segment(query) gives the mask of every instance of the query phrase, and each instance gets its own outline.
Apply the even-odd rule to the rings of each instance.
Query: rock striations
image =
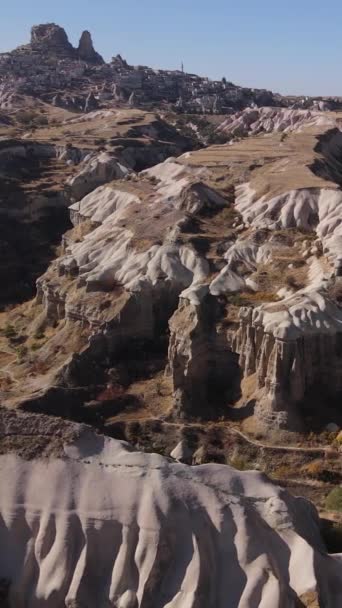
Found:
[[[80,430],[76,439],[70,435],[63,454],[28,461],[14,453],[0,456],[0,484],[7,489],[0,495],[0,575],[10,608],[39,606],[49,608],[109,605],[124,608],[152,607],[187,608],[293,608],[305,605],[300,600],[307,594],[315,595],[322,605],[337,608],[341,605],[341,562],[326,553],[320,537],[317,513],[306,499],[292,497],[258,472],[239,472],[225,465],[186,466],[157,455],[136,452],[128,444],[95,435],[87,429]],[[7,432],[16,426],[7,422]]]

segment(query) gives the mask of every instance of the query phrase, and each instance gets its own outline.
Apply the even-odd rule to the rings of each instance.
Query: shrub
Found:
[[[35,352],[36,351],[40,349],[42,345],[36,342],[33,342],[31,346],[31,350]]]
[[[301,289],[304,287],[304,283],[302,283],[293,275],[292,274],[288,274],[285,278],[285,283],[287,287],[297,290]]]
[[[34,111],[28,110],[23,110],[19,112],[18,112],[16,116],[17,120],[22,124],[25,125],[29,125],[34,121],[37,116],[37,115]]]
[[[272,477],[276,479],[284,479],[289,478],[294,474],[292,465],[283,464],[274,470]]]
[[[18,358],[19,363],[24,361],[27,356],[28,352],[28,348],[24,345],[20,345],[16,350]]]
[[[247,470],[251,468],[246,458],[242,456],[237,455],[232,457],[229,461],[229,465],[238,470],[241,471]]]
[[[34,120],[35,125],[38,126],[47,126],[49,123],[48,118],[44,115],[39,115],[41,116],[37,116]]]
[[[16,335],[16,331],[13,325],[9,324],[7,325],[6,325],[2,333],[3,333],[4,336],[9,339],[15,337]]]
[[[333,489],[328,495],[325,502],[325,506],[327,510],[337,511],[342,512],[342,488],[341,486]]]
[[[315,478],[322,474],[324,467],[323,463],[319,460],[316,460],[302,467],[303,472],[307,474],[310,478],[311,477]]]
[[[36,338],[34,339],[40,340],[44,338],[45,336],[44,332],[41,329],[37,331],[34,336]]]
[[[330,288],[329,293],[330,297],[332,297],[338,304],[342,304],[342,285],[339,281],[338,283],[336,283]]]

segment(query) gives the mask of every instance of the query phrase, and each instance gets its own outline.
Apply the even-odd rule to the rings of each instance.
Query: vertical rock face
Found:
[[[78,47],[76,50],[69,41],[65,30],[61,27],[53,23],[34,25],[31,30],[31,46],[34,50],[43,51],[54,54],[58,56],[67,57],[75,59],[80,59],[85,62],[100,65],[104,64],[104,60],[94,49],[91,35],[89,31],[84,31],[81,36]]]
[[[58,54],[74,56],[75,51],[68,39],[66,32],[63,28],[53,23],[48,23],[35,26],[32,27],[31,32],[31,46],[34,48],[45,49],[50,52],[54,52]]]
[[[90,63],[103,64],[104,62],[103,58],[94,50],[93,44],[91,35],[89,31],[83,31],[79,42],[78,51],[78,56],[80,59]]]
[[[223,335],[218,333],[216,329],[216,322],[218,314],[218,303],[212,296],[206,295],[198,305],[181,298],[179,307],[170,321],[169,370],[172,376],[175,398],[175,413],[183,417],[194,415],[198,416],[209,413],[210,405],[219,405],[221,401],[237,398],[239,396],[240,372],[237,355],[231,351]]]
[[[232,342],[232,348],[240,354],[240,365],[246,377],[256,374],[256,388],[259,393],[259,404],[255,411],[265,424],[282,428],[286,428],[298,425],[298,419],[294,413],[311,393],[330,399],[342,392],[342,312],[338,306],[318,293],[313,292],[309,294],[288,298],[284,303],[264,305],[259,309],[240,309],[240,326]]]

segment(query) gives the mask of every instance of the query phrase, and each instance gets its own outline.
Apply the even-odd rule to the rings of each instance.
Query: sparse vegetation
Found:
[[[333,489],[328,495],[326,499],[325,505],[327,510],[342,512],[342,486]]]
[[[21,125],[31,127],[29,128],[34,128],[46,126],[49,124],[48,118],[44,115],[32,110],[22,110],[16,113],[16,119]]]
[[[18,357],[19,362],[23,362],[26,358],[28,354],[28,350],[27,346],[23,345],[20,345],[16,350]]]
[[[17,333],[13,325],[9,324],[8,323],[2,331],[3,335],[8,339],[14,338],[17,334]]]
[[[252,468],[250,464],[247,459],[243,456],[239,454],[235,454],[237,455],[234,455],[229,459],[228,464],[234,468],[240,471],[244,471]]]
[[[304,288],[305,284],[305,283],[300,281],[297,276],[291,273],[290,273],[286,275],[284,280],[285,284],[287,287],[297,291],[297,290],[302,289]]]
[[[266,291],[250,292],[245,291],[243,292],[229,295],[229,303],[239,307],[248,306],[255,306],[264,302],[277,302],[279,298],[275,293],[270,293]]]
[[[337,302],[338,304],[342,304],[342,281],[338,281],[333,284],[329,290],[329,294],[331,298]]]
[[[37,342],[33,342],[31,346],[31,350],[34,352],[39,350],[42,346],[42,344]]]
[[[43,330],[39,329],[41,330],[39,330],[34,334],[34,338],[37,340],[41,340],[45,338],[45,334],[44,334]]]

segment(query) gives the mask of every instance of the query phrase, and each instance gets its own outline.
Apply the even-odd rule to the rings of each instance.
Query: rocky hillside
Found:
[[[179,113],[196,114],[230,114],[248,107],[281,106],[285,107],[306,108],[322,111],[341,108],[341,99],[288,98],[264,89],[257,89],[238,86],[224,78],[218,82],[179,70],[157,70],[141,65],[131,66],[118,54],[108,63],[95,51],[90,32],[84,31],[81,36],[78,47],[74,48],[69,41],[64,29],[53,23],[33,26],[30,43],[9,52],[0,54],[0,110],[15,107],[19,97],[25,95],[76,112],[87,112],[99,108],[126,107],[139,107],[145,109],[173,109]]]
[[[128,149],[123,150],[121,161],[103,152],[86,161],[81,171],[69,180],[68,190],[75,201],[69,208],[74,228],[63,237],[63,252],[37,281],[37,298],[28,311],[10,314],[10,323],[27,344],[36,333],[44,337],[29,356],[12,364],[14,377],[29,376],[25,386],[15,381],[3,395],[4,402],[28,398],[33,408],[49,402],[49,386],[62,391],[72,387],[72,402],[84,403],[84,390],[89,390],[89,400],[99,399],[106,385],[125,394],[137,374],[134,366],[122,369],[122,357],[157,357],[171,384],[173,397],[159,404],[160,414],[179,417],[216,417],[225,414],[227,406],[238,408],[253,401],[255,423],[277,429],[323,428],[327,423],[342,424],[338,405],[341,392],[340,377],[341,274],[340,193],[341,168],[339,153],[342,141],[339,128],[312,127],[311,118],[306,128],[283,137],[277,134],[206,149],[170,159],[138,174],[127,165]],[[41,369],[30,382],[32,366]],[[327,403],[323,410],[316,401],[318,397]],[[56,414],[61,406],[47,405]]]
[[[0,298],[0,307],[30,298],[35,292],[35,281],[45,270],[50,260],[54,257],[62,235],[71,225],[67,209],[69,205],[100,185],[139,169],[151,166],[172,155],[192,147],[192,141],[182,136],[172,127],[155,115],[132,110],[118,111],[97,111],[79,118],[67,112],[55,117],[53,126],[38,126],[28,131],[17,116],[16,123],[5,127],[0,142],[0,210],[1,218],[0,237],[1,247],[0,276],[3,286]],[[43,106],[43,112],[49,114],[49,107]],[[8,131],[16,137],[7,136]]]

